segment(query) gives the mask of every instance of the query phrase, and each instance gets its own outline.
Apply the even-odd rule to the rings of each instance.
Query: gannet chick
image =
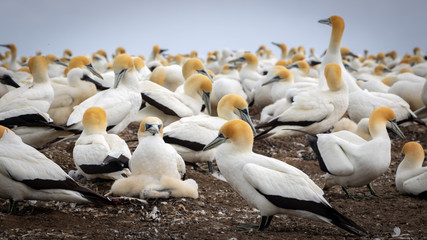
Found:
[[[31,200],[49,200],[73,202],[83,203],[87,202],[110,203],[108,199],[78,184],[69,176],[55,163],[44,155],[32,147],[22,142],[21,138],[8,128],[0,126],[0,198],[10,199],[11,203],[11,213],[15,206],[14,201]]]
[[[325,189],[335,185],[340,185],[350,198],[347,187],[360,187],[366,185],[369,187],[372,195],[376,195],[370,183],[384,173],[389,167],[391,159],[391,145],[389,136],[386,127],[388,126],[397,134],[402,138],[404,138],[403,134],[396,124],[396,115],[390,108],[384,107],[379,107],[373,111],[369,119],[369,131],[373,140],[367,141],[355,134],[347,131],[342,131],[329,134],[317,134],[317,136],[309,139],[313,149],[317,153],[321,170],[327,172],[325,176],[326,178]]]
[[[420,144],[416,142],[409,142],[404,145],[402,149],[403,159],[399,165],[396,172],[396,179],[395,181],[397,190],[401,193],[405,194],[414,195],[427,200],[427,167],[422,167],[425,156],[424,150]]]
[[[208,162],[209,172],[213,174],[212,162],[214,158],[215,150],[202,151],[206,144],[208,144],[210,140],[216,136],[218,131],[223,124],[229,120],[236,119],[241,119],[249,123],[255,132],[253,125],[249,115],[248,104],[241,96],[233,94],[229,94],[222,97],[217,106],[218,117],[216,117],[205,115],[199,115],[182,118],[165,127],[164,134],[164,140],[172,145],[183,158],[187,162],[195,163],[198,162]]]
[[[138,145],[130,159],[129,166],[132,173],[131,177],[120,179],[115,181],[111,188],[111,192],[115,195],[126,196],[138,196],[143,199],[150,198],[188,197],[194,198],[198,198],[198,185],[192,178],[182,181],[177,165],[182,166],[182,159],[175,149],[163,141],[163,123],[159,118],[153,117],[148,117],[141,122],[138,132]]]
[[[106,132],[107,122],[106,112],[100,107],[92,107],[87,109],[83,116],[82,123],[84,128],[82,133],[76,142],[73,151],[73,157],[77,170],[72,176],[71,172],[70,174],[74,179],[74,175],[78,178],[78,175],[83,175],[86,179],[90,180],[98,178],[105,179],[111,179],[116,180],[130,175],[130,172],[128,168],[128,162],[131,156],[131,153],[125,141],[115,134],[109,134]]]
[[[219,169],[227,181],[249,204],[249,205],[258,209],[262,217],[260,226],[250,226],[259,230],[265,230],[270,224],[272,219],[275,214],[288,214],[325,222],[335,225],[353,234],[360,235],[360,232],[367,233],[364,229],[332,208],[323,196],[323,192],[305,173],[294,167],[276,159],[257,154],[252,152],[253,142],[253,136],[251,128],[247,123],[241,120],[231,120],[222,126],[217,137],[205,147],[205,151],[220,145],[217,150],[215,156]]]
[[[118,133],[127,127],[137,113],[141,105],[142,101],[135,69],[132,58],[126,54],[121,54],[114,59],[113,68],[115,75],[114,87],[104,91],[99,92],[93,96],[87,99],[80,104],[76,106],[67,121],[67,126],[69,126],[73,129],[83,130],[83,126],[81,122],[84,113],[88,108],[96,106],[103,108],[106,111],[108,126],[112,129],[108,130],[112,133]]]
[[[256,128],[269,128],[256,136],[256,140],[266,137],[275,137],[302,134],[298,131],[293,131],[290,129],[296,129],[315,134],[327,131],[345,114],[348,104],[348,91],[345,84],[342,80],[341,75],[341,69],[338,64],[332,63],[327,65],[324,72],[326,78],[328,82],[329,90],[326,91],[317,89],[298,94],[293,99],[292,105],[288,109],[272,120],[266,123],[257,125]]]

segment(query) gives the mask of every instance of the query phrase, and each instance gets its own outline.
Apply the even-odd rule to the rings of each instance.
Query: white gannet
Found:
[[[173,92],[181,85],[183,84],[185,80],[182,74],[182,67],[178,65],[172,65],[170,66],[160,66],[154,69],[150,77],[150,81],[157,83]]]
[[[407,103],[403,99],[398,96],[393,94],[374,92],[369,92],[365,90],[361,90],[357,85],[354,77],[350,75],[343,65],[340,50],[341,40],[345,26],[344,20],[340,17],[335,15],[323,20],[318,21],[320,23],[332,26],[332,29],[329,47],[320,67],[320,72],[319,85],[322,89],[326,89],[326,81],[323,75],[324,68],[330,63],[335,63],[341,66],[342,72],[342,77],[348,86],[349,94],[349,103],[347,112],[350,119],[357,122],[363,118],[369,117],[372,111],[376,108],[382,106],[386,106],[392,109],[396,113],[398,121],[406,120],[414,116]]]
[[[425,94],[423,90],[423,88],[427,81],[425,78],[420,77],[420,81],[399,81],[394,84],[388,89],[388,93],[392,93],[398,95],[408,103],[413,111],[415,111],[425,106],[422,100],[422,95]]]
[[[272,44],[280,48],[281,52],[281,56],[280,59],[283,60],[289,60],[288,55],[287,57],[288,51],[287,53],[287,48],[286,44],[282,43],[278,43],[272,42]]]
[[[218,117],[214,117],[206,115],[199,115],[182,118],[165,127],[164,132],[164,140],[172,145],[183,158],[186,162],[190,162],[194,163],[199,162],[208,162],[209,172],[213,173],[212,162],[214,158],[215,150],[202,151],[206,144],[207,144],[216,136],[219,129],[223,124],[229,120],[236,119],[241,119],[249,123],[254,130],[250,117],[247,102],[241,96],[233,94],[227,94],[218,102]]]
[[[369,118],[365,118],[361,119],[358,123],[356,123],[350,119],[345,117],[344,117],[338,121],[333,127],[331,131],[332,133],[342,131],[348,131],[356,134],[360,137],[367,141],[373,140],[369,132]]]
[[[253,142],[253,135],[250,126],[245,122],[241,120],[231,120],[222,126],[219,131],[218,136],[204,148],[208,150],[216,146],[220,145],[217,150],[215,156],[219,169],[227,181],[249,204],[249,205],[258,209],[262,217],[261,222],[259,226],[250,226],[250,228],[255,228],[261,230],[268,228],[272,219],[275,214],[287,214],[327,222],[359,236],[361,232],[366,233],[364,229],[332,208],[331,206],[323,196],[323,191],[302,171],[294,167],[276,159],[257,154],[252,152]]]
[[[52,78],[51,77],[52,85],[58,84],[67,85],[68,83],[67,75],[69,71],[75,68],[80,68],[89,70],[94,76],[90,76],[92,79],[95,76],[103,80],[103,76],[96,71],[93,66],[91,62],[87,57],[83,56],[74,56],[70,61],[67,68],[65,69],[64,74],[66,75]],[[98,87],[96,88],[100,88],[100,90],[104,90],[106,88],[102,88],[100,84],[96,86]]]
[[[22,142],[21,138],[8,128],[0,126],[0,198],[10,199],[11,203],[11,213],[15,206],[14,201],[31,200],[52,200],[74,202],[91,202],[110,203],[109,199],[106,198],[85,187],[81,186],[62,170],[60,166],[32,147]]]
[[[268,122],[257,125],[256,128],[269,128],[258,134],[255,138],[258,139],[265,137],[275,137],[302,134],[298,131],[292,131],[292,129],[296,129],[315,134],[327,131],[345,114],[348,104],[348,91],[345,84],[342,79],[341,74],[341,69],[338,64],[332,63],[327,65],[324,72],[330,90],[323,90],[317,89],[298,94],[293,99],[291,106],[277,117]]]
[[[64,71],[67,66],[68,68],[68,65],[58,59],[58,57],[53,54],[49,54],[45,56],[45,58],[47,62],[47,67],[49,78],[59,77],[64,75]]]
[[[129,161],[129,165],[132,175],[127,178],[120,179],[115,181],[111,188],[111,192],[115,195],[145,198],[159,198],[180,197],[185,197],[198,198],[198,185],[193,179],[181,180],[181,176],[179,172],[178,166],[182,166],[182,158],[173,147],[165,143],[162,137],[163,133],[163,124],[161,120],[155,117],[148,117],[141,122],[138,132],[138,145]]]
[[[116,180],[130,175],[130,172],[128,168],[128,162],[131,156],[131,153],[125,141],[115,134],[109,134],[106,132],[107,124],[106,112],[100,107],[92,107],[87,109],[83,116],[82,123],[84,128],[82,133],[76,141],[73,151],[73,158],[77,169],[75,177],[70,173],[73,178],[78,178],[78,175],[82,175],[87,179],[91,180],[96,178]]]
[[[163,119],[164,126],[166,126],[180,118],[201,114],[203,110],[203,104],[210,115],[211,106],[210,105],[210,94],[212,90],[212,83],[210,79],[204,75],[200,74],[191,74],[184,83],[184,93],[171,92],[171,91],[156,84],[158,86],[153,86],[154,83],[146,84],[150,88],[146,88],[141,91],[142,98],[146,102],[145,106],[141,109],[133,120],[134,121],[139,121],[151,116],[155,116]]]
[[[114,87],[96,94],[75,107],[67,122],[67,125],[74,129],[84,130],[81,122],[84,113],[88,108],[96,106],[103,108],[107,114],[107,122],[109,127],[112,127],[111,133],[118,133],[127,127],[137,113],[141,105],[142,101],[133,61],[129,55],[125,54],[121,54],[115,58],[113,65],[113,69],[116,76],[115,79]]]
[[[279,65],[280,66],[275,66],[270,69],[267,74],[258,80],[255,85],[253,89],[253,96],[254,104],[259,107],[264,107],[273,103],[274,103],[272,90],[274,89],[276,91],[281,91],[281,89],[286,88],[293,83],[293,76],[288,69],[284,67]]]
[[[227,64],[224,64],[220,73],[218,75],[217,73],[214,79],[213,80],[214,83],[217,79],[223,78],[223,77],[231,79],[238,80],[240,79],[239,75],[239,71],[238,71],[236,66],[225,63]]]
[[[422,166],[425,156],[424,150],[420,144],[416,142],[408,142],[403,146],[402,150],[403,158],[397,169],[396,173],[396,177],[395,181],[397,190],[401,193],[406,194],[414,195],[422,198],[427,200],[427,167]]]
[[[6,62],[11,70],[14,71],[16,71],[22,67],[18,62],[17,59],[17,49],[15,44],[11,43],[12,44],[0,44],[1,47],[5,47],[10,49],[11,53],[11,57],[9,61],[7,62]]]
[[[389,126],[395,133],[404,138],[403,134],[398,127],[396,123],[396,114],[389,107],[379,107],[373,111],[369,119],[369,131],[373,140],[367,141],[355,134],[347,131],[342,131],[329,134],[317,134],[316,137],[310,136],[309,139],[313,149],[317,153],[321,170],[327,172],[326,177],[325,189],[335,185],[340,185],[350,198],[347,187],[360,187],[366,185],[369,187],[372,195],[376,195],[370,183],[384,173],[389,167],[391,159],[391,142],[386,127]]]

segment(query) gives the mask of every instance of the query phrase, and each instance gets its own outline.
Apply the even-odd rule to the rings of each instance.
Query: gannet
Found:
[[[198,184],[192,179],[188,179],[182,182],[178,167],[183,165],[183,161],[181,157],[174,148],[164,142],[162,137],[163,133],[163,124],[161,120],[155,117],[148,117],[141,122],[138,132],[138,145],[129,161],[129,165],[132,175],[127,178],[120,179],[115,181],[111,188],[111,192],[115,195],[126,196],[138,196],[143,199],[150,198],[188,197],[194,198],[198,198]]]
[[[73,202],[87,202],[110,203],[109,199],[102,196],[87,188],[80,185],[69,176],[55,163],[37,150],[22,142],[21,138],[12,131],[4,126],[0,126],[0,197],[9,199],[11,203],[10,211],[13,212],[15,205],[15,201],[30,200],[51,200]]]
[[[420,144],[416,142],[408,142],[403,146],[402,150],[403,158],[397,169],[396,173],[396,177],[395,181],[397,190],[404,194],[408,194],[417,196],[422,198],[427,199],[427,167],[422,166],[425,156],[424,150]]]
[[[228,94],[221,98],[218,104],[218,117],[214,117],[206,115],[199,115],[183,118],[165,127],[164,132],[164,140],[172,145],[183,158],[186,162],[190,162],[194,163],[199,162],[208,162],[209,171],[213,173],[212,162],[214,158],[215,150],[202,151],[205,145],[209,143],[210,140],[216,136],[219,129],[223,124],[229,120],[236,119],[241,119],[249,123],[255,132],[250,117],[247,102],[241,96],[233,94]]]
[[[47,62],[47,67],[49,78],[59,77],[64,75],[64,71],[67,66],[68,68],[68,65],[61,61],[60,61],[58,57],[53,54],[49,54],[45,56],[45,58]]]
[[[17,60],[17,49],[15,44],[11,43],[12,44],[0,44],[1,47],[5,47],[10,49],[11,53],[11,56],[10,61],[7,62],[7,63],[9,67],[12,71],[15,71],[21,68],[23,66],[19,65],[19,64]]]
[[[373,111],[369,119],[369,130],[372,140],[367,141],[355,134],[347,131],[342,131],[329,134],[317,134],[316,137],[309,138],[313,149],[317,153],[321,170],[326,172],[326,178],[325,189],[335,185],[340,185],[350,198],[347,187],[360,187],[366,185],[370,188],[371,194],[376,195],[370,183],[384,173],[389,167],[391,159],[391,145],[389,136],[386,127],[388,126],[397,134],[402,138],[404,138],[403,134],[396,124],[396,114],[389,107],[379,107]]]
[[[130,172],[128,168],[128,162],[131,156],[131,153],[125,141],[115,134],[109,134],[106,132],[107,124],[106,112],[100,107],[92,107],[87,109],[83,116],[82,123],[84,128],[82,133],[76,142],[73,151],[73,157],[77,170],[74,175],[76,176],[81,175],[90,180],[98,178],[116,180],[130,175]],[[70,175],[74,178],[71,172]]]
[[[67,122],[67,125],[74,129],[84,130],[81,122],[84,113],[88,108],[96,106],[103,108],[107,114],[107,122],[109,127],[113,127],[109,131],[117,134],[127,127],[137,113],[141,105],[142,101],[135,70],[132,59],[128,54],[121,54],[115,58],[113,65],[113,69],[116,76],[113,88],[99,92],[93,96],[87,99],[75,107]]]
[[[252,152],[253,142],[253,134],[249,125],[245,122],[241,120],[231,120],[223,125],[220,129],[217,137],[205,147],[205,151],[220,145],[217,150],[215,156],[219,169],[227,181],[249,204],[249,205],[258,209],[262,217],[261,222],[259,226],[251,226],[249,227],[261,230],[268,228],[274,215],[277,214],[288,214],[320,221],[323,221],[337,226],[356,235],[360,235],[360,232],[367,233],[364,229],[332,208],[331,206],[323,196],[323,191],[302,171],[294,167],[276,159],[257,154]]]
[[[298,94],[293,99],[291,106],[277,117],[266,123],[257,125],[256,128],[268,128],[256,136],[256,139],[266,137],[276,137],[290,135],[300,134],[300,131],[293,131],[289,129],[297,129],[312,133],[320,133],[329,130],[346,112],[348,104],[348,91],[345,84],[342,80],[341,73],[341,69],[338,64],[331,63],[326,66],[324,73],[328,83],[329,90],[321,90],[317,89]]]

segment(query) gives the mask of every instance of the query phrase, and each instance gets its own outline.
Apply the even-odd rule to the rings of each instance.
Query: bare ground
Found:
[[[270,227],[265,231],[242,232],[234,230],[233,226],[241,224],[259,224],[260,216],[256,209],[250,208],[244,200],[225,182],[219,180],[210,175],[196,171],[187,165],[187,177],[195,179],[199,185],[200,199],[175,198],[163,200],[152,200],[145,204],[133,201],[125,201],[109,206],[98,206],[58,202],[29,201],[18,204],[18,215],[7,215],[8,201],[0,200],[0,239],[6,239],[170,239],[290,239],[360,239],[327,223],[280,215],[275,216]],[[427,128],[419,125],[400,126],[407,138],[403,140],[392,137],[392,160],[389,170],[373,183],[375,190],[384,197],[379,198],[371,196],[367,188],[350,189],[351,193],[356,196],[356,200],[348,199],[339,187],[335,187],[325,192],[325,197],[334,208],[366,229],[370,234],[364,238],[371,239],[377,238],[384,239],[425,239],[427,235],[427,201],[397,193],[394,182],[396,169],[401,160],[401,148],[408,141],[419,141],[427,150]],[[312,153],[305,136],[257,141],[254,146],[255,152],[282,160],[300,169],[310,176],[319,186],[323,186],[322,173]],[[41,151],[67,171],[74,169],[72,154],[74,139],[53,144]],[[94,182],[80,181],[80,183],[102,194],[107,193],[112,183],[111,181],[100,181]],[[132,125],[120,135],[125,139],[136,139],[137,125]],[[136,142],[129,142],[132,152],[136,146]],[[400,234],[396,234],[394,230],[400,230]]]

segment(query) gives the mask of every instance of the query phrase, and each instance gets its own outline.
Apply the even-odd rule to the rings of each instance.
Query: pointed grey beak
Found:
[[[114,86],[112,87],[116,88],[117,88],[117,87],[121,80],[125,75],[128,69],[122,69],[119,73],[115,75],[115,79]]]
[[[212,149],[221,144],[227,141],[228,139],[229,138],[225,138],[223,134],[219,134],[213,141],[206,145],[203,149],[203,151],[206,151]]]
[[[246,108],[244,109],[238,109],[238,110],[240,114],[241,119],[249,124],[252,130],[254,135],[255,135],[256,132],[255,127],[254,127],[249,114],[249,110]]]
[[[101,79],[103,79],[103,78],[94,68],[90,62],[87,66],[86,64],[86,66],[90,72],[96,76]]]
[[[344,66],[349,72],[358,72],[358,70],[354,68],[350,65],[347,63],[345,63]]]
[[[281,77],[277,75],[278,76],[276,76],[264,83],[261,85],[263,86],[276,82],[281,80]]]
[[[162,53],[168,51],[168,49],[160,49],[159,53],[161,54]]]
[[[160,133],[160,130],[162,125],[160,123],[159,125],[155,124],[150,124],[146,123],[145,125],[146,131],[151,133],[153,136]]]
[[[397,124],[397,121],[395,120],[390,121],[388,122],[390,123],[388,127],[401,138],[404,139],[406,139],[405,135],[403,133],[400,129]]]
[[[210,93],[208,92],[203,91],[202,96],[203,101],[205,105],[209,115],[211,115],[211,110],[210,97]]]
[[[212,81],[213,79],[214,78],[210,75],[208,73],[205,69],[200,69],[202,70],[196,70],[196,72],[206,76]]]
[[[325,24],[329,26],[333,25],[332,24],[330,18],[326,18],[328,19],[323,19],[318,21],[318,23]]]
[[[383,72],[387,73],[392,72],[390,69],[386,68],[385,69],[384,67]]]
[[[229,63],[242,62],[246,61],[247,60],[243,57],[239,57],[241,58],[234,59],[229,61]]]
[[[8,44],[0,44],[1,47],[5,47],[10,49],[10,45]]]
[[[5,74],[0,77],[0,82],[6,85],[12,86],[16,88],[18,88],[21,86],[19,85],[12,79],[10,75],[6,74]]]
[[[67,67],[69,66],[67,64],[63,62],[58,59],[57,58],[54,62],[57,64]]]
[[[299,68],[299,65],[297,64],[294,64],[286,66],[287,69],[298,68]]]
[[[279,43],[271,42],[272,44],[278,47],[280,47],[280,44]]]
[[[233,70],[238,69],[238,67],[234,65],[230,65],[229,64],[228,69]]]

